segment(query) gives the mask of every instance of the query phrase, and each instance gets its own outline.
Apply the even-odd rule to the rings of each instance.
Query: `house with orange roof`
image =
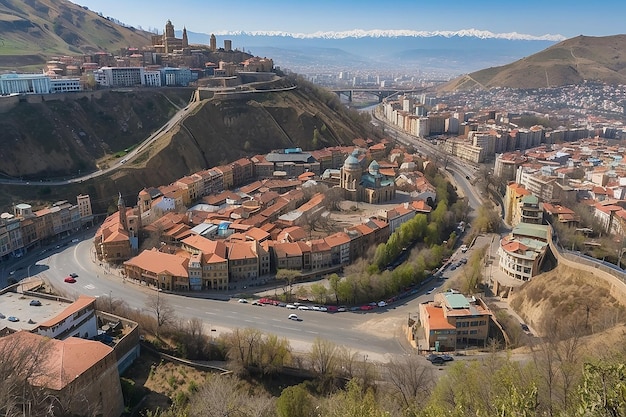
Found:
[[[132,209],[127,210],[120,194],[118,201],[118,212],[108,216],[96,232],[94,239],[94,245],[98,259],[105,262],[119,262],[130,258],[137,249],[138,245],[138,231],[141,226],[138,215],[135,216]],[[130,230],[127,221],[129,214],[133,220],[132,229]]]
[[[248,183],[253,179],[254,175],[254,164],[247,158],[240,158],[229,165],[231,165],[233,173],[233,186],[240,186],[244,184]]]
[[[222,178],[223,190],[227,190],[232,188],[234,184],[233,175],[233,168],[229,165],[224,165],[212,168],[221,174]]]
[[[311,269],[314,271],[322,270],[328,268],[332,265],[332,257],[331,248],[324,239],[314,239],[305,243],[311,248]]]
[[[419,323],[424,329],[425,342],[422,348],[439,352],[452,351],[473,346],[484,347],[488,341],[489,327],[493,314],[483,300],[479,298],[466,296],[455,291],[449,291],[435,294],[434,301],[419,304],[420,319]]]
[[[308,235],[305,229],[299,226],[288,227],[283,229],[277,236],[276,240],[280,242],[292,242],[299,241],[307,239]]]
[[[44,389],[55,401],[50,405],[50,409],[59,409],[73,415],[97,415],[105,417],[118,417],[125,410],[116,358],[113,348],[101,342],[72,337],[62,340],[53,339],[26,331],[20,331],[0,338],[0,350],[4,360],[17,361],[26,354],[32,354],[37,361],[38,370],[28,381],[32,386]],[[33,403],[33,411],[37,408]]]
[[[595,203],[594,217],[599,221],[603,231],[608,234],[622,236],[626,234],[626,229],[620,220],[623,216],[623,214],[617,215],[625,209],[617,204],[602,204],[602,202]]]
[[[190,289],[188,268],[189,258],[178,255],[160,252],[155,248],[148,250],[144,250],[138,255],[123,263],[125,273],[127,277],[164,290],[187,291]]]
[[[432,207],[428,205],[426,201],[422,200],[415,200],[411,202],[410,201],[409,206],[418,213],[428,214],[432,211]]]
[[[570,227],[577,227],[580,222],[579,216],[576,215],[574,211],[566,207],[557,204],[543,203],[543,208],[545,215],[549,216],[552,222],[556,221],[562,224],[568,225]]]
[[[416,211],[412,209],[408,203],[405,203],[388,210],[383,210],[381,214],[382,216],[389,225],[390,234],[393,233],[397,229],[404,223],[412,219],[416,215]]]
[[[255,241],[230,241],[226,242],[229,265],[229,282],[235,284],[241,281],[255,280],[269,272],[270,265],[269,254]]]
[[[302,251],[299,244],[296,242],[285,242],[283,243],[275,242],[271,248],[272,259],[276,269],[286,269],[297,270],[299,271],[303,269],[303,262]]]
[[[224,290],[228,288],[228,264],[227,249],[226,245],[223,241],[207,239],[198,235],[187,237],[183,242],[182,248],[190,253],[189,270],[190,286],[192,290],[206,289],[219,290]]]
[[[331,252],[331,265],[346,265],[350,263],[350,244],[351,240],[349,235],[344,232],[338,232],[324,238],[325,242],[327,243],[330,248]]]

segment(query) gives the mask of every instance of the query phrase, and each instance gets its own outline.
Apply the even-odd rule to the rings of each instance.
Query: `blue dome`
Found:
[[[344,168],[347,169],[352,170],[356,170],[360,169],[360,165],[358,160],[354,155],[350,155],[345,161],[344,164]]]

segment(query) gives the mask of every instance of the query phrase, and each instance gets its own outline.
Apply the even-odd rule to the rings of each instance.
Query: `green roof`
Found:
[[[462,294],[454,293],[444,293],[448,304],[452,309],[466,309],[470,307],[470,304],[466,297]]]
[[[524,204],[528,204],[537,205],[539,202],[538,198],[535,196],[531,194],[532,195],[527,195],[522,198],[521,201]]]
[[[512,232],[515,237],[519,235],[528,237],[532,237],[540,239],[547,241],[548,237],[548,225],[541,225],[526,223],[520,223],[515,226]]]

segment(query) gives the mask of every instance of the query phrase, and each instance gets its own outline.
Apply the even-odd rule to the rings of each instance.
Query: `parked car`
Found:
[[[237,301],[240,303],[247,303],[249,302],[245,299],[241,298]]]
[[[260,302],[255,300],[255,301],[252,302],[252,305],[258,306],[262,306],[264,305]]]
[[[64,279],[64,282],[69,283],[75,283],[76,281],[76,279],[70,276],[69,276]]]
[[[18,318],[14,316],[9,316],[7,319],[8,321],[13,322],[19,322],[19,318]]]
[[[4,316],[1,312],[0,315],[0,319],[4,319],[7,317],[5,316]]]
[[[383,307],[387,306],[387,302],[383,301],[379,301],[381,302],[378,302],[378,307]]]
[[[29,304],[31,306],[41,306],[42,304],[40,300],[31,300]]]
[[[529,328],[525,323],[521,323],[521,328],[524,330],[522,331],[529,332]]]
[[[286,304],[286,308],[289,309],[296,309],[297,307],[293,304]]]
[[[301,319],[295,314],[289,314],[288,319],[296,321],[301,321]]]
[[[433,364],[441,365],[442,364],[446,361],[445,360],[441,355],[435,354],[430,354],[425,358]]]
[[[309,310],[310,308],[306,305],[299,305],[298,308],[298,310]]]
[[[71,273],[69,276],[73,278],[78,278],[78,274],[74,273]]]
[[[343,312],[347,311],[347,308],[344,306],[340,306],[337,308],[337,312]]]
[[[425,293],[427,294],[428,295],[429,295],[436,291],[438,289],[435,287]]]

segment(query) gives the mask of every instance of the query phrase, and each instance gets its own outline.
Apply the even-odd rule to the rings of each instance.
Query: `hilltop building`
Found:
[[[161,35],[152,35],[152,45],[155,49],[157,53],[162,53],[169,54],[189,47],[186,29],[183,27],[182,38],[176,38],[173,24],[169,19],[166,23],[164,33]]]

